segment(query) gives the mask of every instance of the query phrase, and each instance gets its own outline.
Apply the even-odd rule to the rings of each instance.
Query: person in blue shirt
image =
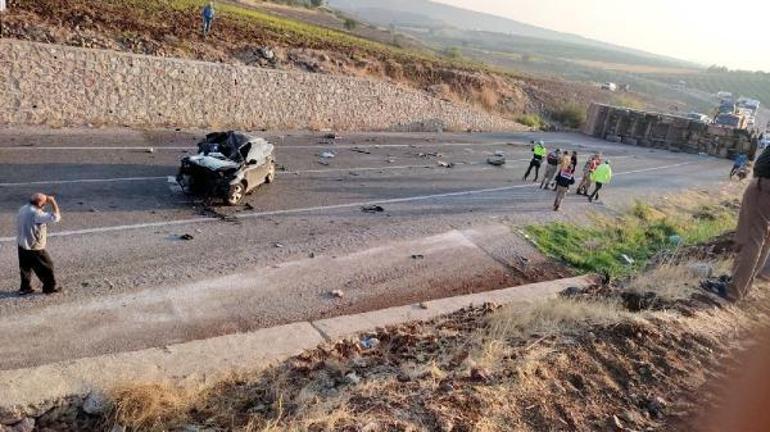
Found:
[[[201,14],[203,21],[203,33],[204,37],[208,36],[209,32],[210,32],[212,23],[215,15],[215,11],[214,9],[213,2],[209,2],[203,9]]]
[[[731,179],[741,170],[747,166],[748,162],[748,158],[746,154],[740,153],[735,158],[733,167],[730,173],[729,178]]]

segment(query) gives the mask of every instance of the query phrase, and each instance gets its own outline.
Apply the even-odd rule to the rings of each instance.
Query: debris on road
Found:
[[[145,153],[153,154],[155,151],[156,150],[152,147],[148,147],[145,151],[147,152]]]
[[[323,160],[319,160],[318,163],[325,166],[329,166],[331,164],[327,161]],[[299,174],[298,172],[297,174]]]
[[[377,213],[384,212],[385,210],[382,206],[376,205],[367,205],[362,207],[362,211],[366,213]]]
[[[506,158],[503,156],[495,156],[487,159],[487,163],[494,166],[502,166],[506,164]]]
[[[334,133],[327,133],[329,134],[325,134],[324,137],[326,139],[332,140],[336,140],[340,138],[339,135],[338,135]]]
[[[273,246],[276,248],[283,248],[284,246],[283,244],[279,242],[275,242],[274,244],[273,242]]]
[[[334,290],[330,293],[332,297],[337,298],[343,298],[344,296],[344,292],[341,290]]]
[[[455,163],[451,162],[439,161],[437,162],[438,166],[445,168],[453,168],[455,165]]]
[[[371,151],[357,147],[352,148],[354,149],[350,149],[354,152],[369,155],[371,154]]]
[[[360,341],[360,346],[364,349],[371,349],[375,348],[380,344],[380,340],[377,338],[372,336],[368,336],[366,337]]]
[[[415,254],[411,255],[411,258],[415,260],[421,260],[425,258],[425,256],[421,254]]]
[[[195,239],[193,238],[195,237],[188,233],[186,233],[179,236],[180,241],[181,240],[188,241]]]
[[[325,151],[320,154],[320,157],[324,159],[328,159],[335,158],[335,153],[330,151]]]

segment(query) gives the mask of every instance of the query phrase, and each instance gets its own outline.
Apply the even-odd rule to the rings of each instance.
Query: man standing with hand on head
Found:
[[[32,271],[43,282],[43,293],[48,294],[59,292],[54,275],[54,266],[51,258],[45,249],[47,238],[47,224],[60,222],[61,218],[60,209],[54,197],[40,193],[36,193],[30,198],[30,202],[20,209],[17,216],[17,235],[18,253],[21,283],[19,294],[24,295],[32,293],[31,280]],[[44,211],[45,205],[50,205],[51,212]]]

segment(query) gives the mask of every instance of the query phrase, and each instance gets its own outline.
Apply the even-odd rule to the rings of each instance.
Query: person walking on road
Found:
[[[546,160],[547,163],[545,172],[544,177],[540,186],[541,189],[546,189],[550,188],[553,181],[557,173],[560,161],[560,148],[548,153]]]
[[[580,184],[577,189],[577,194],[587,196],[590,189],[592,185],[591,176],[592,174],[601,163],[601,154],[597,153],[588,160],[584,166],[583,171],[583,176]]]
[[[36,193],[30,198],[30,202],[22,207],[17,214],[17,234],[18,254],[21,282],[19,294],[25,295],[33,292],[31,285],[32,271],[38,277],[43,284],[43,293],[52,294],[60,291],[55,280],[53,262],[46,250],[47,234],[47,225],[51,223],[58,223],[61,219],[60,209],[54,197],[45,195],[41,193]],[[45,205],[50,205],[51,212],[44,211]]]
[[[543,142],[544,141],[538,141],[534,146],[532,150],[533,154],[533,157],[527,170],[522,180],[527,180],[533,168],[535,169],[535,177],[534,181],[537,182],[539,175],[539,171],[542,161],[547,155],[547,150]]]
[[[575,183],[574,177],[574,173],[570,170],[563,170],[556,176],[556,196],[554,204],[554,211],[559,211],[562,201],[569,191],[569,187]]]
[[[211,28],[215,14],[213,2],[208,2],[201,12],[203,23],[203,36],[207,37],[211,30]]]
[[[595,184],[595,188],[593,192],[589,197],[589,202],[599,199],[599,192],[603,186],[610,183],[612,176],[612,171],[609,160],[607,160],[597,167],[595,171],[591,175],[591,181]]]

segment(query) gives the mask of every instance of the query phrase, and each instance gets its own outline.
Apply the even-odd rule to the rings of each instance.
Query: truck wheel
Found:
[[[236,205],[240,203],[243,198],[245,194],[245,189],[243,184],[240,183],[233,185],[230,186],[226,199],[226,200],[229,205]]]
[[[272,163],[265,180],[266,183],[271,183],[274,181],[275,177],[275,165],[273,164]]]

